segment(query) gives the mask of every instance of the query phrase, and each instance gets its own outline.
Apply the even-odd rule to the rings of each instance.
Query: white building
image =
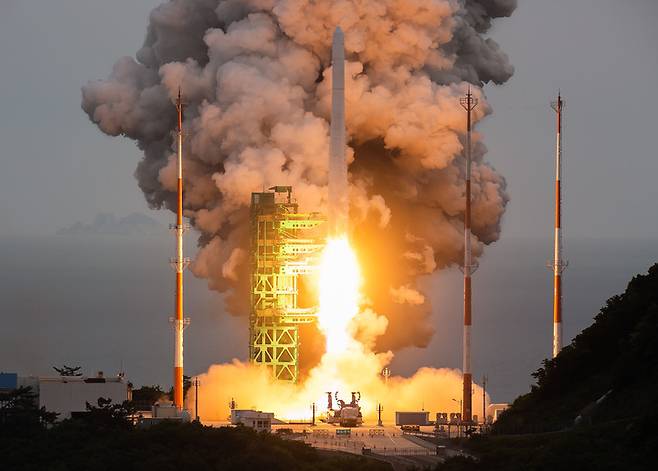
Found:
[[[106,378],[100,371],[96,377],[74,376],[38,377],[38,389],[39,407],[44,407],[47,411],[59,413],[58,420],[69,418],[74,414],[86,412],[86,403],[97,407],[99,398],[110,399],[115,405],[131,399],[131,393],[128,383],[123,376],[110,377]]]
[[[242,425],[253,429],[257,431],[266,431],[270,432],[273,418],[275,414],[266,412],[251,410],[247,410],[231,409],[231,424],[236,425]]]
[[[497,403],[493,404],[489,404],[487,407],[487,422],[490,423],[497,421],[501,413],[509,408],[509,404],[505,403]]]

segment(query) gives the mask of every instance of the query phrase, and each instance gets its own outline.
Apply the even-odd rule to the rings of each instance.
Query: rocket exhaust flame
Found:
[[[319,326],[326,338],[326,352],[332,354],[347,350],[350,341],[354,341],[350,335],[350,324],[359,312],[361,277],[357,259],[346,237],[344,236],[336,239],[329,239],[323,253],[320,267],[319,288],[319,309],[318,320]]]

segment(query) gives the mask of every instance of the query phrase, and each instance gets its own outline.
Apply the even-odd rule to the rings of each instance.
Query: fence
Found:
[[[391,447],[371,445],[367,446],[364,442],[357,440],[349,440],[317,437],[316,436],[308,438],[304,441],[316,448],[327,450],[336,450],[345,451],[356,454],[369,453],[387,456],[428,456],[437,454],[434,450],[418,447]]]
[[[435,455],[436,452],[423,448],[419,447],[409,448],[385,448],[374,448],[370,451],[374,454],[382,455],[387,456],[428,456]]]
[[[315,437],[305,439],[305,442],[318,449],[333,450],[347,451],[352,453],[361,454],[364,447],[365,446],[363,442],[355,440],[346,440],[326,439]]]

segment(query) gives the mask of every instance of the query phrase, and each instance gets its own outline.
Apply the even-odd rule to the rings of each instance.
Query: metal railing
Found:
[[[386,456],[428,456],[435,455],[436,451],[420,447],[387,447],[367,446],[364,442],[357,440],[343,440],[331,438],[317,437],[309,437],[303,441],[316,448],[327,450],[336,450],[345,451],[358,454],[376,454]]]

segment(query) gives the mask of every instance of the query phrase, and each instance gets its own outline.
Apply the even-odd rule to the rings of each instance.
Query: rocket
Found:
[[[339,26],[334,31],[332,46],[332,105],[330,131],[330,148],[328,178],[328,212],[329,236],[338,236],[346,233],[348,228],[348,184],[346,155],[345,102],[344,90],[345,86],[345,67],[344,34]]]
[[[561,97],[561,93],[558,93],[558,100],[550,104],[556,113],[556,148],[555,199],[554,250],[554,255],[553,259],[549,265],[553,272],[553,346],[552,351],[553,357],[556,357],[562,348],[562,283],[561,276],[568,263],[562,257],[561,218],[561,181],[562,147],[562,113],[564,106],[564,102]]]

